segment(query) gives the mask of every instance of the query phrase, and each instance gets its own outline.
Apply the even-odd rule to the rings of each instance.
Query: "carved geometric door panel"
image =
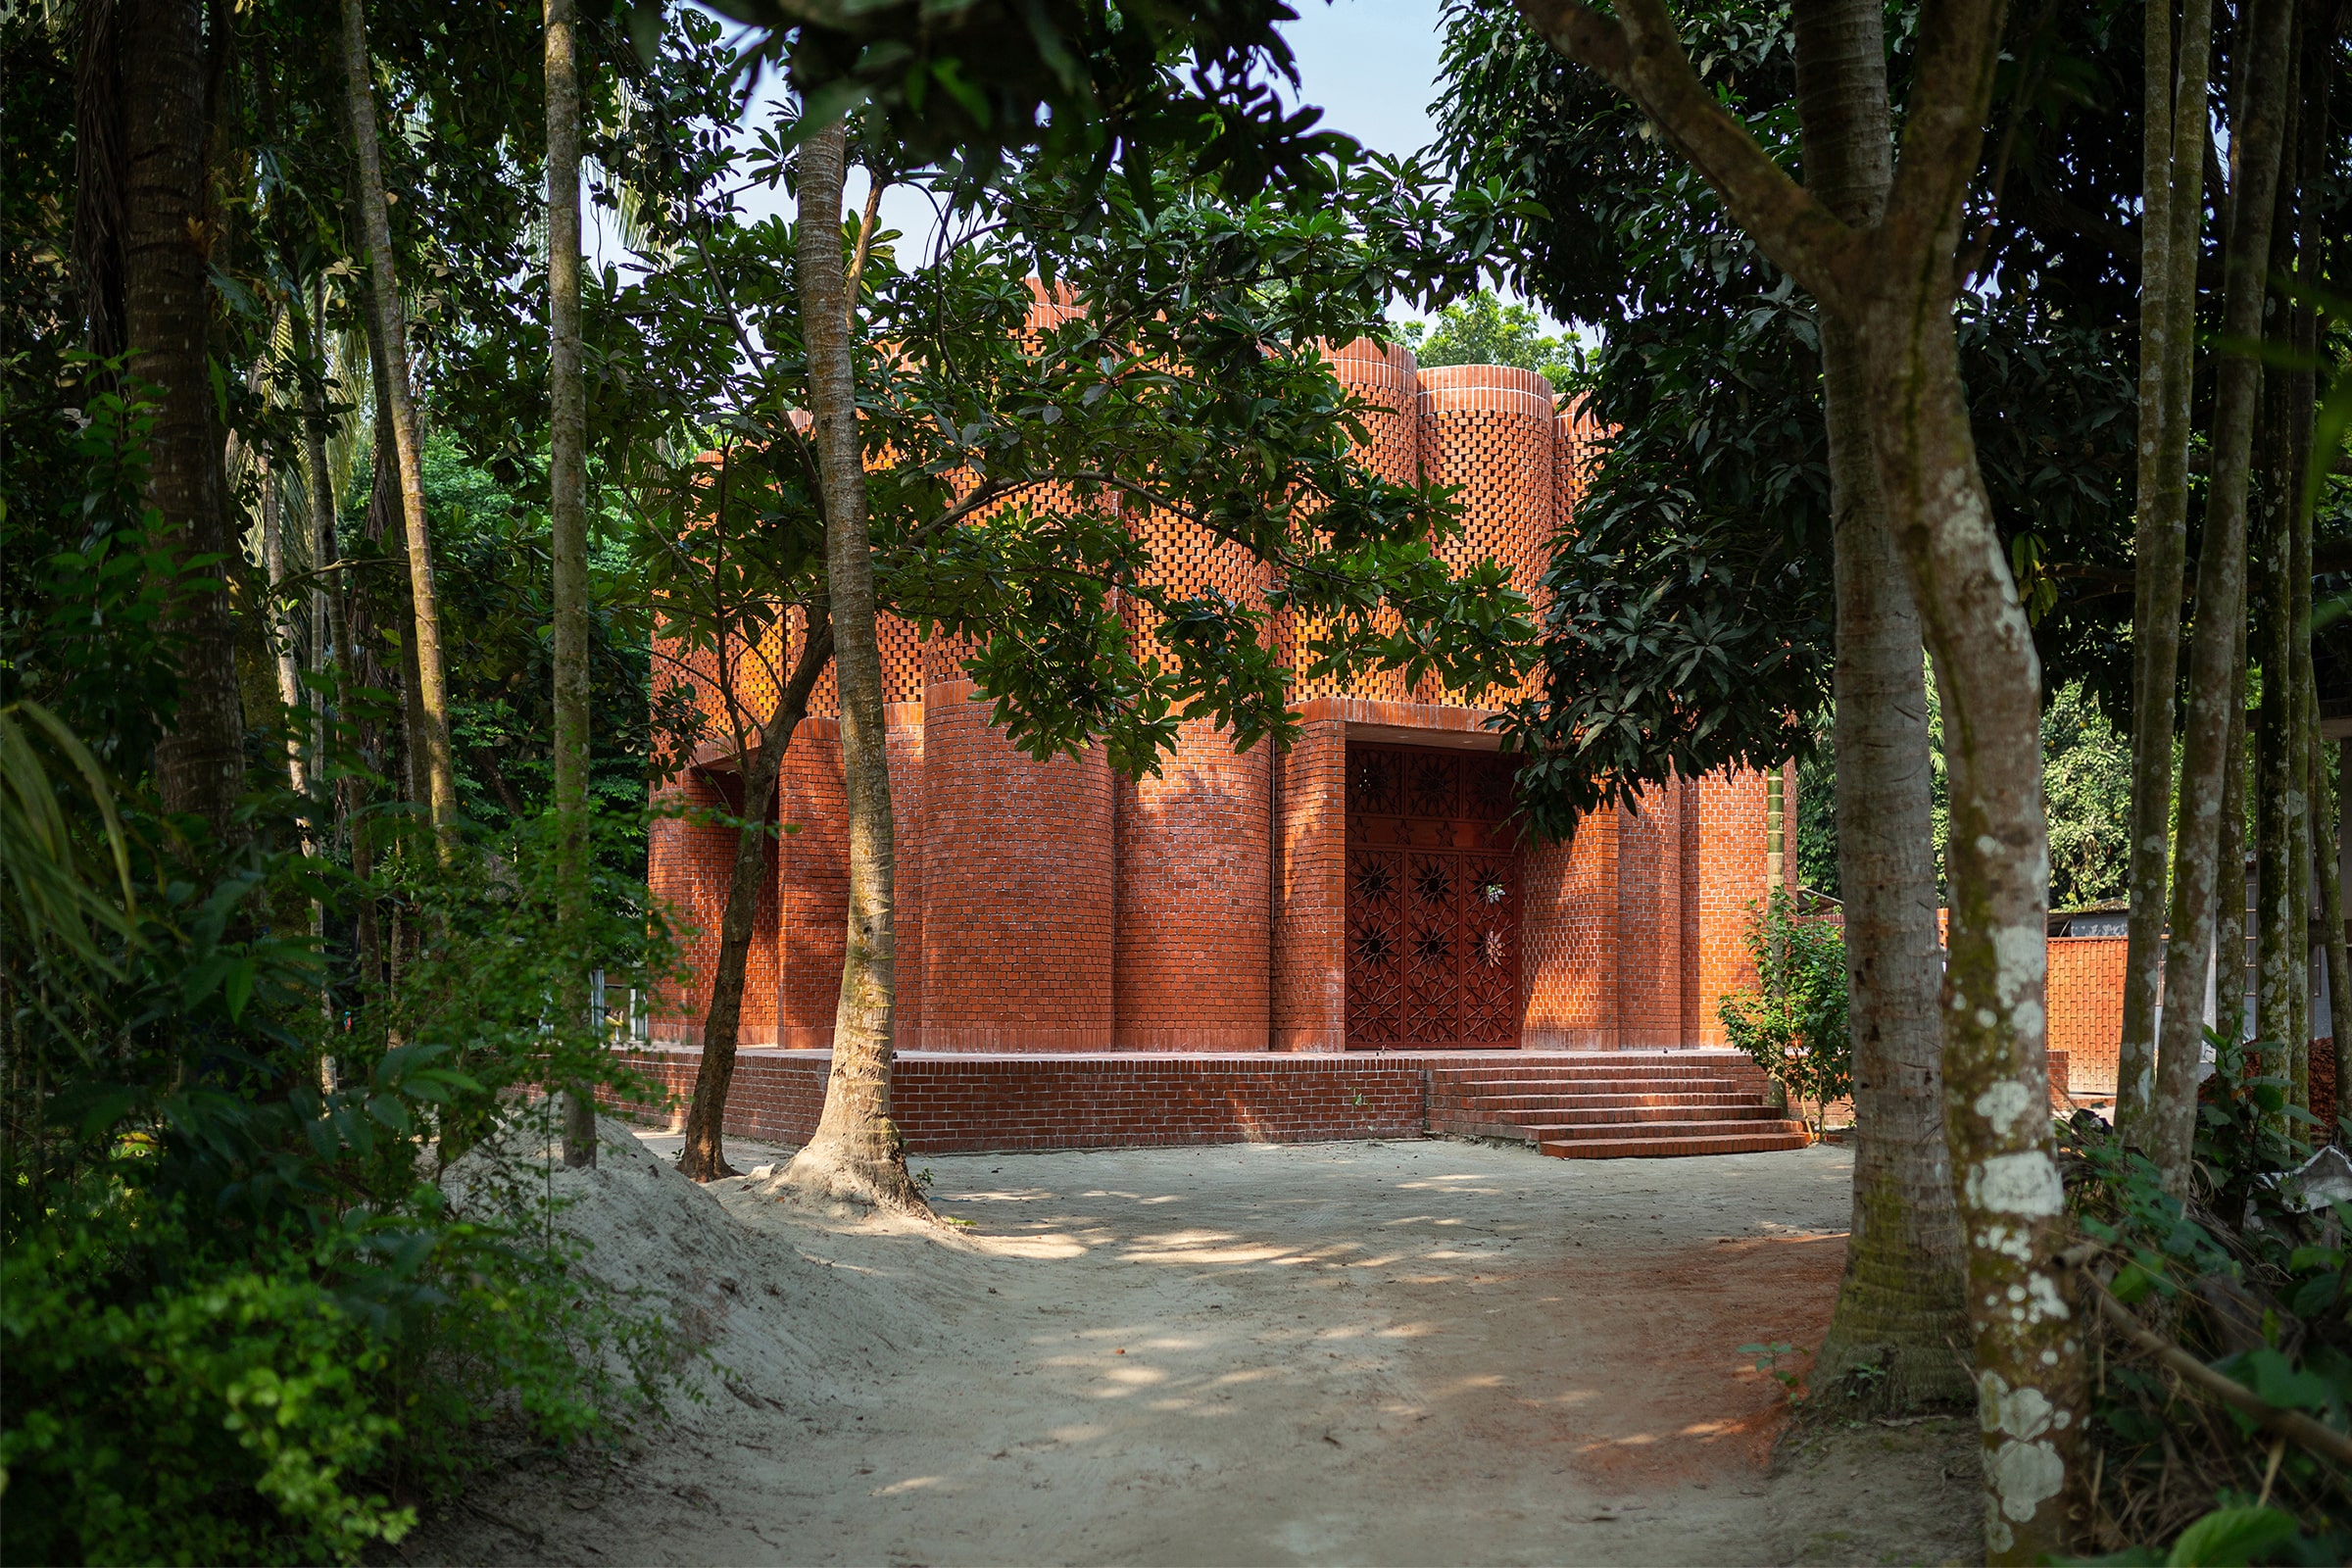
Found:
[[[1509,764],[1494,755],[1374,746],[1349,746],[1347,777],[1347,1035],[1350,1047],[1516,1047],[1519,1035],[1518,867]]]

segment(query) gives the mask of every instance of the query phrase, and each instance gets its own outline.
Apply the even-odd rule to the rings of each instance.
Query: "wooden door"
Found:
[[[1511,762],[1497,755],[1385,746],[1348,746],[1347,764],[1347,1035],[1349,1048],[1517,1048],[1520,1027],[1517,830],[1512,822]]]

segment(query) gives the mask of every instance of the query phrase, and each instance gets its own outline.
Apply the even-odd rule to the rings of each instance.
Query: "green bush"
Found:
[[[1742,938],[1756,976],[1754,985],[1727,994],[1719,1004],[1719,1017],[1732,1044],[1751,1056],[1790,1099],[1815,1102],[1815,1136],[1823,1133],[1828,1103],[1851,1094],[1851,1059],[1844,954],[1841,929],[1826,921],[1799,917],[1786,890],[1775,890],[1760,907]]]

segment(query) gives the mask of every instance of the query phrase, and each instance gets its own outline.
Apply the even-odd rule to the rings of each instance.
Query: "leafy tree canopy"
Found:
[[[1492,289],[1481,289],[1469,297],[1442,308],[1433,321],[1406,322],[1399,335],[1423,367],[1483,364],[1506,366],[1543,373],[1558,389],[1568,386],[1580,374],[1581,352],[1571,336],[1544,334],[1540,315],[1523,304],[1502,301]]]

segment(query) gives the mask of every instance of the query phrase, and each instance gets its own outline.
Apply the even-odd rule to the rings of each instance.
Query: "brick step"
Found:
[[[1736,1054],[1712,1054],[1647,1061],[1616,1057],[1575,1062],[1521,1061],[1487,1064],[1478,1066],[1435,1065],[1430,1069],[1436,1081],[1474,1082],[1538,1078],[1545,1080],[1601,1077],[1669,1078],[1690,1076],[1720,1076],[1762,1077],[1761,1069],[1749,1058]]]
[[[1773,1152],[1801,1149],[1811,1141],[1801,1123],[1783,1121],[1741,1127],[1737,1133],[1718,1130],[1694,1132],[1675,1131],[1676,1124],[1648,1124],[1636,1135],[1609,1137],[1579,1137],[1538,1140],[1538,1152],[1548,1156],[1570,1158],[1678,1157],[1730,1153]]]
[[[1432,1096],[1432,1109],[1441,1108],[1501,1113],[1553,1110],[1604,1109],[1635,1106],[1754,1104],[1760,1099],[1756,1093],[1727,1089],[1714,1091],[1634,1092],[1491,1095]]]
[[[1505,1118],[1538,1131],[1540,1137],[1564,1136],[1580,1128],[1647,1124],[1662,1125],[1717,1123],[1735,1121],[1777,1121],[1786,1119],[1786,1112],[1753,1102],[1743,1104],[1709,1106],[1669,1106],[1602,1108],[1566,1112],[1544,1112]]]

